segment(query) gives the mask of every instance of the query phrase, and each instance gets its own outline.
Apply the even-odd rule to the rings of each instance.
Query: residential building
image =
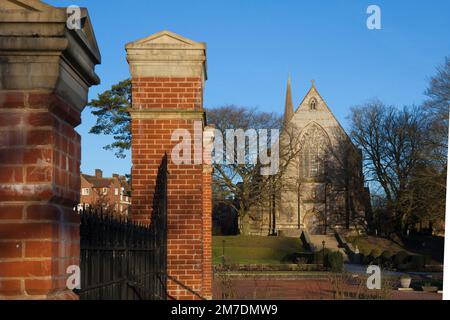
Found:
[[[95,208],[104,212],[110,213],[115,215],[126,216],[129,214],[129,208],[131,204],[131,188],[125,176],[121,176],[117,174],[113,174],[112,177],[103,177],[103,171],[96,168],[94,176],[81,173],[81,185],[79,210],[85,207]]]

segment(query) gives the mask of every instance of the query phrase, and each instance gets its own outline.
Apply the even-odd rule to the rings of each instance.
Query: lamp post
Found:
[[[325,245],[326,243],[324,239],[322,242],[323,247],[322,251],[323,261],[323,265],[324,269],[326,267],[325,258]]]

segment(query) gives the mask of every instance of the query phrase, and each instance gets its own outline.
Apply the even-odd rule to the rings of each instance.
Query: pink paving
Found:
[[[334,299],[334,293],[333,286],[329,280],[325,279],[301,279],[291,280],[263,279],[238,279],[228,280],[223,283],[217,278],[213,285],[213,298],[218,300],[223,299],[223,293],[226,299],[244,299],[248,300],[259,299],[307,300],[327,300]],[[389,299],[396,300],[442,300],[442,295],[435,293],[429,293],[417,291],[413,292],[403,292],[392,289],[389,293]],[[358,290],[357,286],[349,286],[345,291],[354,292]]]

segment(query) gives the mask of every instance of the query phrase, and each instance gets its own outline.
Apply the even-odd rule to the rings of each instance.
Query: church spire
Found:
[[[287,126],[289,122],[293,116],[294,115],[292,98],[291,89],[291,78],[289,74],[287,85],[286,99],[285,104],[284,123],[284,126]]]

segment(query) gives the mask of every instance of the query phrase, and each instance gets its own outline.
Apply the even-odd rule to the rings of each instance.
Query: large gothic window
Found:
[[[329,140],[324,130],[316,124],[312,124],[306,128],[306,130],[303,134],[301,141],[302,147],[300,154],[301,177],[306,178],[317,178],[322,176],[325,172],[325,161],[326,151],[329,144]]]

